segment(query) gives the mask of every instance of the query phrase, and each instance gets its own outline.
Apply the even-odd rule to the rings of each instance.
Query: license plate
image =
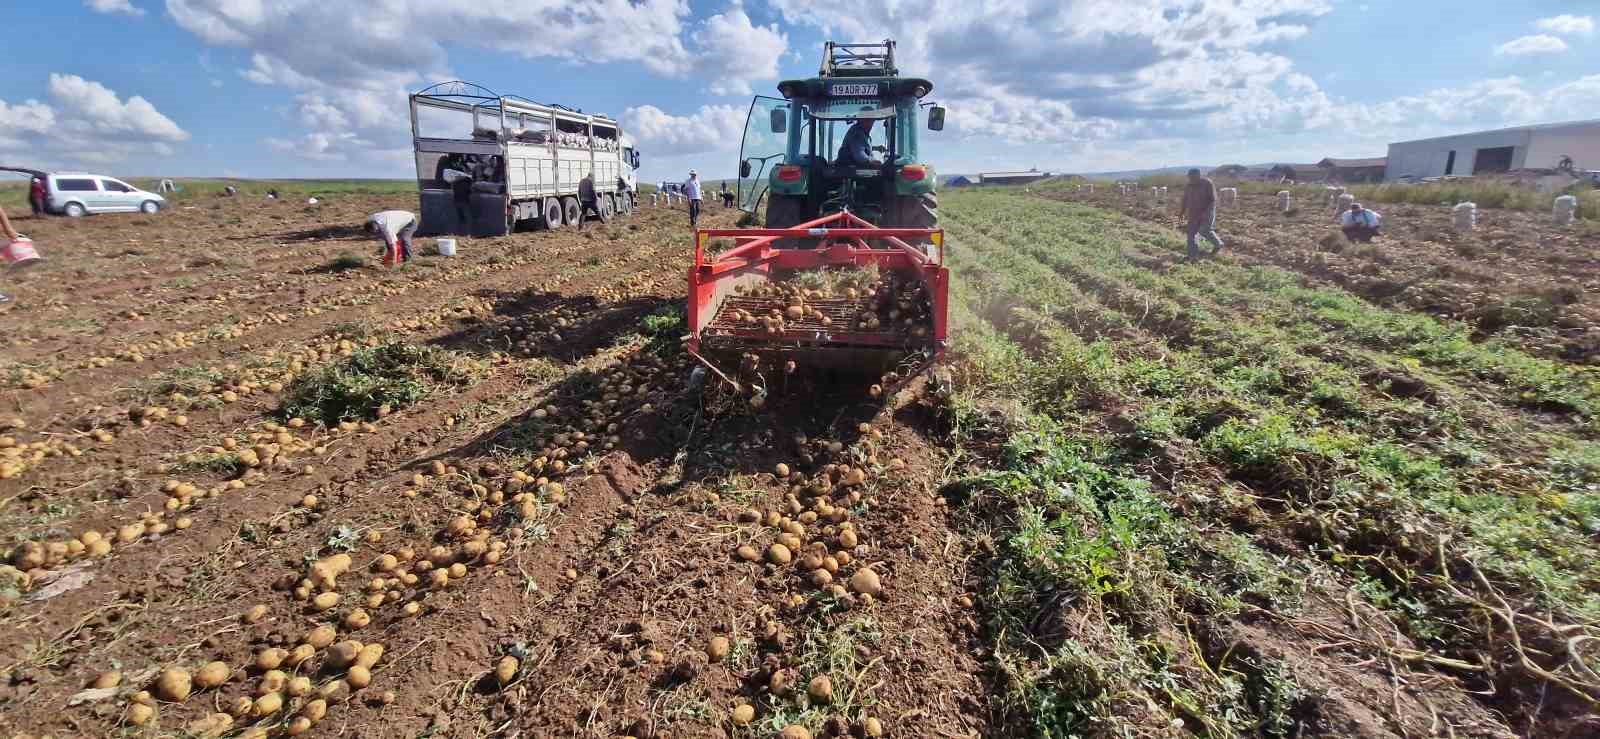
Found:
[[[857,96],[879,96],[879,86],[875,83],[854,83],[852,84],[832,84],[829,89],[829,95],[834,97]]]

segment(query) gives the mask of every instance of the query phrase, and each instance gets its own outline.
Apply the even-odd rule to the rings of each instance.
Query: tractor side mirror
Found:
[[[749,160],[743,160],[741,162],[739,171],[741,179],[747,179],[751,176],[752,166]]]
[[[942,131],[945,125],[946,107],[935,105],[930,108],[928,116],[928,129],[935,131]]]
[[[787,110],[783,108],[770,110],[770,128],[773,133],[785,133],[787,128]]]

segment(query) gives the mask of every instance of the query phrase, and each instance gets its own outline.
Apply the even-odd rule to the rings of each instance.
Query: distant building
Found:
[[[1269,167],[1263,166],[1248,166],[1232,164],[1221,166],[1211,171],[1209,176],[1214,179],[1228,181],[1260,181],[1268,179]]]
[[[1267,170],[1267,181],[1319,182],[1324,180],[1329,172],[1318,164],[1275,164]]]
[[[1010,185],[1027,184],[1048,178],[1052,176],[1050,172],[1042,172],[1035,169],[1029,171],[980,173],[978,183],[984,185]]]
[[[1525,126],[1389,144],[1385,180],[1492,174],[1524,169],[1557,169],[1565,161],[1578,170],[1600,168],[1600,120]]]
[[[1325,179],[1330,182],[1341,183],[1363,183],[1380,182],[1384,180],[1387,158],[1344,159],[1326,158],[1317,164],[1326,172]]]
[[[956,175],[946,179],[944,184],[948,187],[967,187],[975,184],[967,176],[961,175]]]

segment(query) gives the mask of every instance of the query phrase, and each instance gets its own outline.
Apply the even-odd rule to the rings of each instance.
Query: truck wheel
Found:
[[[613,197],[608,195],[600,197],[599,206],[602,221],[609,221],[616,213],[616,209]]]
[[[542,210],[544,223],[547,229],[552,230],[558,229],[564,224],[563,213],[563,209],[559,200],[555,198],[548,198],[543,201]]]
[[[579,201],[575,197],[567,196],[562,198],[563,216],[564,222],[568,225],[577,226],[581,225],[583,214]]]
[[[618,212],[625,215],[631,213],[633,208],[631,196],[627,193],[622,193],[617,196],[617,204]]]

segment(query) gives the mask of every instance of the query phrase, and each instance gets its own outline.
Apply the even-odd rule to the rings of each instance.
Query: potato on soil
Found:
[[[869,567],[864,567],[853,574],[849,581],[849,588],[856,593],[878,597],[882,591],[881,581],[877,573]]]
[[[332,644],[337,637],[337,631],[331,625],[321,625],[308,632],[303,640],[307,644],[317,649],[322,649]]]
[[[811,739],[811,733],[805,727],[797,725],[789,725],[782,730],[779,735],[779,739]]]
[[[346,673],[345,680],[352,689],[359,689],[367,687],[371,681],[371,674],[369,669],[358,665],[352,665]]]
[[[134,726],[142,726],[147,725],[151,721],[155,714],[155,709],[148,705],[140,703],[132,703],[127,707],[124,720],[128,724]]]
[[[264,604],[258,604],[249,608],[241,615],[241,619],[244,623],[253,624],[262,620],[268,614],[268,607]]]
[[[501,658],[498,662],[494,671],[496,678],[501,686],[506,686],[514,679],[520,665],[519,661],[516,657],[507,655]]]
[[[270,693],[259,697],[254,702],[252,709],[252,715],[258,718],[270,716],[277,713],[281,710],[283,703],[282,696],[277,693]]]
[[[186,670],[174,667],[165,669],[158,678],[155,685],[155,694],[162,700],[172,702],[181,702],[187,699],[191,692],[193,683],[190,673]]]
[[[706,651],[707,655],[711,662],[721,662],[729,653],[731,646],[729,639],[723,636],[716,636],[711,638],[707,646]]]
[[[117,670],[110,670],[99,674],[90,684],[90,687],[98,689],[105,689],[118,687],[122,681],[122,673]]]
[[[775,564],[786,565],[792,561],[792,556],[790,548],[783,544],[779,543],[775,543],[768,548],[767,555],[768,560]]]
[[[256,668],[263,671],[273,670],[279,668],[283,663],[288,655],[288,652],[280,648],[268,648],[257,653],[255,661]]]
[[[195,674],[193,680],[194,685],[202,689],[208,689],[217,687],[227,682],[231,674],[231,668],[225,663],[218,661],[213,661],[202,666]]]
[[[733,724],[737,726],[744,726],[750,724],[755,718],[755,709],[753,705],[747,703],[743,703],[734,707],[730,715],[730,719]]]
[[[824,704],[831,703],[833,696],[833,688],[831,680],[827,675],[821,675],[812,679],[808,685],[807,694],[814,703]]]
[[[364,645],[359,642],[351,640],[337,643],[328,648],[327,657],[329,663],[336,667],[342,668],[354,664]]]
[[[884,729],[879,719],[872,717],[868,717],[863,722],[862,730],[865,736],[871,739],[876,739],[884,735]]]

